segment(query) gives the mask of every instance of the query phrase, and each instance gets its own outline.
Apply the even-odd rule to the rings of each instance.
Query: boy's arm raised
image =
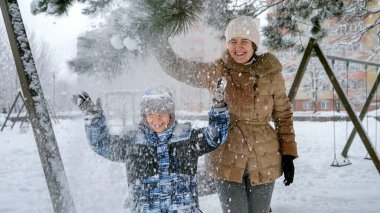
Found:
[[[118,136],[110,136],[108,128],[106,124],[106,120],[102,113],[100,99],[98,99],[96,104],[94,104],[90,97],[85,91],[80,94],[73,96],[72,100],[77,107],[82,111],[85,116],[85,127],[88,141],[93,151],[105,158],[109,159],[113,161],[124,161],[126,158],[126,144],[123,138]]]
[[[228,135],[228,131],[230,124],[230,117],[228,108],[225,102],[225,95],[226,79],[222,77],[218,80],[216,89],[214,90],[213,97],[213,105],[209,113],[209,120],[207,128],[197,130],[193,130],[193,138],[191,139],[190,148],[196,150],[197,155],[200,156],[204,154],[212,151],[221,145],[225,143]]]

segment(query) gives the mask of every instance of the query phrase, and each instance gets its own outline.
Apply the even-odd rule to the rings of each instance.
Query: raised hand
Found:
[[[225,99],[225,90],[227,83],[227,79],[226,81],[225,77],[220,77],[217,82],[217,86],[213,93],[213,97],[212,99],[213,103],[213,107],[216,108],[220,108],[226,106]]]
[[[97,117],[95,116],[100,116],[102,113],[101,103],[99,97],[97,100],[95,105],[94,103],[89,96],[88,93],[83,91],[81,94],[77,94],[73,95],[72,100],[72,101],[86,116]]]

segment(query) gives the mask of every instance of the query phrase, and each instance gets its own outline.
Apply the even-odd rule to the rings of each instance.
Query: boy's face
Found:
[[[170,114],[166,114],[168,113],[164,114],[147,114],[146,113],[145,118],[149,126],[154,132],[159,133],[165,130],[168,126],[170,122],[171,117]]]

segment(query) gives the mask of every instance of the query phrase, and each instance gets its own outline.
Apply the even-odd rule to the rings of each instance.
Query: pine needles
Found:
[[[200,19],[198,15],[202,9],[202,1],[198,0],[143,0],[138,3],[138,12],[133,18],[135,24],[136,22],[139,34],[144,33],[175,35],[180,33],[184,33]]]

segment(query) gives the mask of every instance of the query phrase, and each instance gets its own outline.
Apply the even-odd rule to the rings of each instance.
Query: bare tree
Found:
[[[28,32],[28,38],[29,38],[32,51],[36,65],[37,70],[40,80],[43,89],[47,98],[52,97],[54,92],[54,83],[55,85],[54,78],[55,75],[58,71],[58,66],[56,57],[54,51],[47,42],[40,38],[36,36],[36,34],[32,32]]]
[[[0,82],[0,108],[2,112],[4,107],[8,111],[16,96],[20,88],[19,82],[16,71],[12,53],[10,47],[7,35],[5,29],[4,23],[1,20],[0,27],[0,71],[1,75]],[[33,33],[29,33],[30,42],[32,51],[42,86],[47,96],[52,96],[53,92],[53,74],[57,71],[58,67],[55,58],[54,53],[46,41],[40,39]]]
[[[311,64],[311,69],[308,69],[304,77],[305,83],[304,81],[303,86],[301,90],[306,93],[312,102],[313,113],[314,112],[315,114],[318,110],[317,104],[319,100],[318,96],[321,91],[323,86],[323,82],[326,82],[326,77],[325,73],[320,65],[318,66],[312,59]]]
[[[4,23],[1,20],[0,25],[0,76],[1,74],[0,81],[0,107],[1,111],[8,111],[11,106],[13,100],[16,96],[19,89],[19,83],[12,54],[5,29]]]

